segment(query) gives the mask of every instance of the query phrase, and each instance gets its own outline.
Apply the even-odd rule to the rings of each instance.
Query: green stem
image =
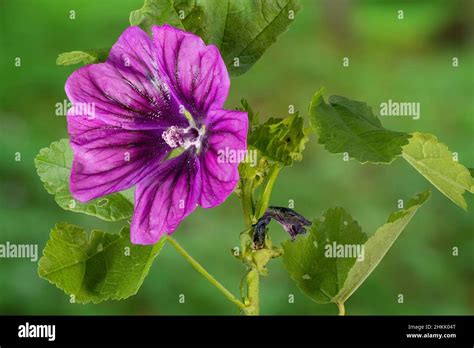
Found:
[[[341,316],[345,316],[345,308],[344,303],[336,303],[337,307],[338,305],[339,315]]]
[[[282,167],[276,164],[271,170],[268,177],[266,185],[262,193],[261,198],[258,203],[255,213],[257,219],[261,217],[265,212],[269,205],[271,193],[275,182],[278,177],[280,171]]]
[[[259,311],[260,300],[259,296],[260,288],[260,270],[263,269],[268,261],[268,259],[263,260],[255,257],[254,250],[252,250],[252,244],[253,230],[252,226],[264,213],[268,207],[272,190],[275,182],[282,167],[275,165],[270,170],[266,183],[259,200],[255,206],[254,199],[254,184],[252,180],[249,181],[242,179],[241,185],[242,189],[241,201],[246,231],[241,235],[242,249],[245,256],[244,261],[250,269],[244,278],[247,286],[247,292],[244,301],[246,307],[242,310],[245,315],[259,315]]]
[[[242,189],[241,202],[243,214],[245,228],[248,229],[252,226],[252,217],[254,213],[253,208],[254,210],[253,203],[253,194],[252,190],[253,184],[251,181],[243,180],[242,183]]]
[[[253,267],[246,276],[247,290],[246,304],[247,304],[246,308],[243,311],[245,315],[259,315],[259,291],[260,289],[259,284],[260,276],[257,269]]]
[[[175,239],[171,237],[167,237],[168,241],[170,242],[180,255],[184,257],[191,265],[194,268],[205,278],[213,285],[229,300],[241,309],[245,309],[245,305],[240,301],[228,290],[219,282],[202,267],[192,256],[187,253]]]

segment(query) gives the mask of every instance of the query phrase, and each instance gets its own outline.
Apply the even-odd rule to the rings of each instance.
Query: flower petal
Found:
[[[238,111],[222,110],[217,110],[209,112],[206,124],[206,140],[204,149],[200,155],[201,165],[201,174],[203,182],[202,192],[198,203],[204,208],[209,208],[217,205],[223,202],[232,192],[239,179],[238,165],[242,160],[245,154],[247,137],[248,123],[248,118],[247,113]]]
[[[98,197],[129,188],[147,176],[159,166],[161,161],[171,149],[166,144],[160,135],[160,131],[131,131],[108,125],[97,119],[92,119],[79,115],[75,115],[71,109],[68,115],[68,129],[70,136],[70,141],[74,155],[70,181],[70,188],[74,198],[84,202]]]
[[[193,151],[189,150],[178,156],[163,163],[157,170],[155,175],[149,177],[138,184],[135,194],[135,210],[131,226],[131,239],[133,244],[154,244],[159,240],[163,233],[171,234],[178,226],[180,222],[196,208],[201,189],[200,167],[199,162]]]
[[[198,121],[204,119],[209,110],[222,108],[228,94],[230,82],[227,70],[218,48],[213,45],[206,46],[202,39],[196,35],[180,30],[168,25],[152,26],[153,40],[158,50],[158,59],[160,63],[160,69],[169,79],[169,83],[179,99],[183,102],[183,105]]]
[[[157,68],[158,64],[156,57],[157,50],[146,33],[137,27],[129,27],[120,37],[111,50],[107,62],[85,66],[75,71],[68,79],[65,87],[68,97],[75,107],[85,107],[86,111],[83,115],[97,118],[110,125],[132,130],[141,129],[162,129],[172,125],[185,127],[189,123],[184,116],[178,112],[180,104],[170,92],[167,83]]]

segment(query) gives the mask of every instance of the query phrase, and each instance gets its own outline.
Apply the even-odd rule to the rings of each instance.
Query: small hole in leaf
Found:
[[[108,199],[106,198],[102,199],[98,202],[97,206],[98,205],[99,207],[103,207],[108,204]]]

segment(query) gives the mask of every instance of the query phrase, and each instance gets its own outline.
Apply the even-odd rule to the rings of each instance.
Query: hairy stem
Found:
[[[168,241],[170,242],[180,255],[184,257],[191,265],[198,272],[220,291],[226,298],[237,306],[241,309],[244,309],[246,306],[240,301],[228,290],[202,267],[192,256],[187,253],[175,239],[171,237],[167,237]]]

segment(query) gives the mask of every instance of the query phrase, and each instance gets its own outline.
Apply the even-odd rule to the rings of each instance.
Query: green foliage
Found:
[[[445,144],[441,143],[434,135],[415,132],[410,139],[409,144],[403,147],[403,158],[419,172],[441,192],[462,209],[467,210],[467,204],[463,196],[466,190],[474,194],[474,181],[469,170],[457,161],[452,153]]]
[[[321,218],[313,220],[311,228],[307,236],[298,237],[294,242],[286,240],[283,244],[284,253],[283,258],[285,266],[290,275],[300,288],[305,293],[318,303],[330,303],[342,287],[349,271],[356,261],[356,257],[338,258],[334,254],[332,257],[326,256],[327,249],[331,248],[333,244],[340,245],[363,245],[367,238],[366,234],[362,232],[361,227],[343,208],[338,207],[326,211]]]
[[[168,24],[173,26],[198,35],[208,44],[214,44],[219,48],[230,74],[234,76],[241,75],[248,71],[270,46],[277,40],[278,36],[286,31],[300,8],[298,0],[279,0],[275,1],[257,0],[145,0],[144,5],[139,9],[131,12],[129,19],[131,25],[139,26],[149,33],[152,25]],[[109,49],[97,49],[95,50],[65,52],[59,55],[56,61],[56,65],[87,64],[102,62],[107,59]]]
[[[291,166],[294,161],[301,161],[306,142],[309,140],[308,131],[304,126],[304,119],[297,113],[285,118],[271,118],[260,125],[258,115],[251,107],[246,100],[241,100],[242,106],[237,109],[248,112],[249,122],[249,126],[247,143],[249,151],[256,151],[256,165],[254,166],[247,162],[242,162],[239,166],[240,180],[236,192],[246,202],[244,205],[253,211],[244,213],[253,219],[258,219],[265,211],[268,206],[272,189],[281,169],[285,166]],[[256,189],[261,186],[265,187],[260,194],[255,194]],[[247,220],[247,224],[252,223]],[[246,194],[242,195],[245,190]]]
[[[302,157],[302,153],[308,140],[307,132],[304,127],[304,119],[296,113],[284,119],[280,118],[270,118],[264,123],[253,128],[248,138],[248,144],[252,147],[258,150],[260,155],[280,164],[286,166],[292,165],[294,161],[301,161]]]
[[[150,25],[168,24],[199,35],[208,44],[214,44],[219,48],[231,75],[237,76],[246,72],[276,40],[279,35],[286,31],[300,7],[297,0],[278,0],[274,1],[260,0],[224,0],[220,1],[206,0],[145,0],[143,7],[131,13],[130,18],[130,24],[139,26],[146,31],[150,31]]]
[[[74,295],[74,302],[83,303],[91,302],[96,303],[109,299],[118,300],[127,298],[137,293],[145,278],[155,257],[159,254],[167,238],[162,238],[158,243],[152,246],[133,245],[130,241],[129,228],[124,226],[119,234],[112,234],[100,231],[94,230],[88,235],[85,230],[77,226],[65,223],[59,223],[52,229],[50,237],[39,263],[38,272],[40,276],[52,283],[69,295]]]
[[[381,261],[393,244],[421,206],[428,200],[431,194],[430,191],[425,191],[410,200],[403,209],[393,213],[389,217],[387,223],[378,228],[374,234],[368,239],[364,246],[364,250],[365,256],[364,260],[360,262],[356,262],[349,272],[342,288],[332,301],[338,303],[343,303],[354,293],[373,271]]]
[[[100,62],[104,62],[107,59],[109,50],[107,49],[95,49],[97,50],[77,51],[65,52],[58,55],[56,62],[57,65],[65,65],[63,66],[78,64],[80,63],[85,64],[91,64]]]
[[[174,5],[174,0],[145,0],[144,4],[141,8],[130,13],[129,21],[132,26],[139,26],[144,30],[151,34],[150,30],[152,25],[164,24],[168,24],[181,29],[185,29],[179,16],[179,14]],[[222,2],[217,2],[218,6]]]
[[[409,134],[392,131],[385,129],[378,118],[374,115],[371,108],[365,103],[351,100],[338,96],[331,96],[326,104],[323,98],[323,88],[314,95],[310,105],[310,121],[319,138],[319,143],[324,145],[329,152],[334,154],[345,153],[363,163],[367,162],[378,163],[389,163],[402,153],[402,146],[408,143]]]
[[[249,123],[248,124],[248,134],[250,134],[259,124],[259,116],[258,112],[255,112],[250,105],[246,99],[241,99],[241,104],[242,106],[235,108],[238,110],[242,111],[247,112],[248,116]]]
[[[313,128],[319,136],[319,143],[324,145],[330,153],[340,153],[347,152],[349,156],[362,162],[389,163],[400,155],[447,197],[457,205],[467,211],[467,204],[463,196],[465,190],[474,193],[474,181],[469,170],[457,161],[453,153],[449,151],[447,146],[439,142],[435,136],[417,132],[411,134],[391,131],[383,128],[379,120],[373,113],[371,108],[364,103],[337,96],[331,96],[327,105],[322,97],[323,89],[314,94],[310,107],[310,121]]]
[[[284,254],[283,258],[286,269],[302,291],[318,303],[332,303],[343,304],[365,280],[377,266],[421,205],[423,205],[430,196],[430,192],[426,191],[409,201],[404,209],[391,214],[387,223],[380,227],[368,240],[358,224],[350,215],[341,208],[330,209],[319,219],[315,219],[308,236],[300,237],[294,242],[289,241],[283,242]],[[351,254],[345,254],[340,258],[334,258],[333,247],[334,242],[342,248],[350,250]],[[359,254],[355,253],[357,246],[363,246]]]
[[[35,160],[35,165],[38,173],[47,191],[54,196],[55,200],[60,207],[64,209],[83,213],[97,217],[107,221],[114,221],[129,218],[133,213],[133,204],[130,196],[124,193],[116,193],[84,203],[79,202],[72,197],[69,188],[69,180],[73,158],[73,154],[70,147],[67,139],[62,139],[52,143],[49,147],[41,149]]]

